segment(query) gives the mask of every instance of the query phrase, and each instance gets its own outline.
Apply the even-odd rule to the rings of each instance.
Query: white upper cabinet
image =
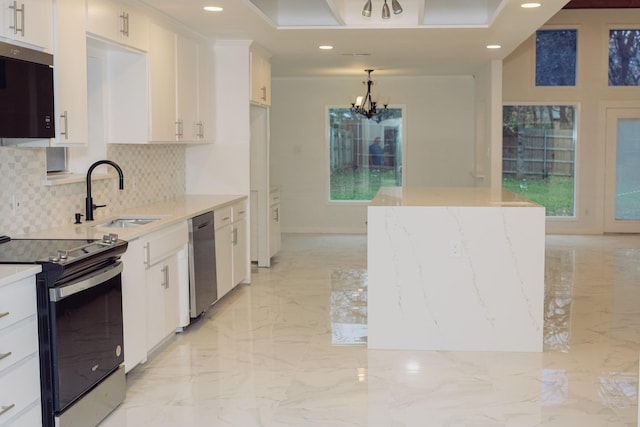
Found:
[[[178,126],[176,122],[176,69],[175,46],[175,33],[171,30],[152,22],[149,27],[150,31],[149,66],[149,97],[148,101],[149,115],[149,141],[156,141],[160,142],[177,141]]]
[[[192,141],[200,139],[201,131],[201,127],[198,122],[198,48],[197,41],[177,33],[176,38],[176,125],[177,129],[176,136],[177,140],[185,140]]]
[[[250,52],[251,66],[251,102],[261,105],[271,105],[271,72],[270,61],[268,55],[257,47],[252,47]]]
[[[10,40],[25,43],[38,48],[51,52],[53,47],[53,36],[52,21],[53,11],[52,0],[1,0],[2,14],[2,27],[0,31],[0,36]]]
[[[88,140],[87,113],[88,109],[87,98],[87,51],[85,29],[83,25],[69,25],[69,22],[82,22],[85,18],[85,0],[56,0],[55,17],[55,27],[56,41],[54,49],[54,81],[56,121],[56,136],[53,142],[54,145],[86,145]]]
[[[149,36],[149,19],[143,12],[129,5],[114,1],[108,0],[88,0],[87,5],[87,32],[105,39],[138,49],[144,51],[148,50],[150,41]]]
[[[176,119],[178,131],[177,140],[194,141],[211,142],[213,137],[212,97],[213,59],[212,52],[206,45],[184,35],[176,34],[176,94],[177,98],[176,111]]]
[[[203,141],[212,142],[214,138],[213,95],[213,79],[214,67],[213,63],[214,59],[212,50],[206,44],[198,44],[198,108],[198,139]]]

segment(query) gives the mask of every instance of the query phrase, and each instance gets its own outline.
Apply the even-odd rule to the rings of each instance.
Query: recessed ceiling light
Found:
[[[212,12],[218,12],[223,11],[223,9],[222,7],[214,6],[206,6],[205,5],[204,10]]]
[[[333,49],[333,46],[329,45],[321,45],[320,44],[319,49],[324,50],[329,50]]]
[[[502,46],[498,44],[491,44],[486,46],[487,49],[500,49]]]
[[[535,2],[527,2],[529,3],[525,3],[521,4],[521,7],[524,8],[536,8],[541,6],[541,3]]]

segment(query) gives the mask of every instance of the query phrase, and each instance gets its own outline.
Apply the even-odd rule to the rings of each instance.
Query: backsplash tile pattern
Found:
[[[45,148],[28,148],[0,147],[0,234],[15,236],[44,230],[73,222],[76,211],[84,214],[84,203],[86,195],[86,182],[82,182],[55,186],[44,186],[43,182],[46,176],[45,155]],[[96,220],[107,217],[130,208],[170,199],[184,195],[186,187],[185,172],[185,147],[177,145],[108,145],[107,157],[120,165],[124,173],[124,190],[119,192],[117,179],[97,180],[92,181],[92,195],[95,203],[108,205],[95,211],[94,216]],[[14,194],[20,204],[14,216],[13,200]]]

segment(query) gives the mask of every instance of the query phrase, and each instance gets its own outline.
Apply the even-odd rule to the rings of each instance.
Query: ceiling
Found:
[[[542,0],[542,7],[527,10],[519,6],[526,0],[398,0],[404,11],[385,20],[380,17],[384,0],[372,0],[372,13],[370,18],[362,17],[362,10],[365,0],[147,0],[149,5],[212,40],[231,39],[254,40],[271,54],[272,73],[273,77],[364,75],[364,69],[370,68],[376,70],[374,75],[410,76],[415,75],[467,75],[476,73],[488,60],[504,58],[566,4],[569,0]],[[203,12],[205,5],[223,6],[224,12]],[[319,50],[318,45],[333,45],[333,50]],[[486,49],[488,44],[500,44],[502,49]]]

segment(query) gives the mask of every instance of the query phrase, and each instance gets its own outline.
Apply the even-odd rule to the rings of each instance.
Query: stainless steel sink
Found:
[[[102,224],[96,225],[96,227],[103,228],[126,228],[137,227],[145,225],[159,220],[165,217],[163,216],[146,216],[136,217],[130,216],[132,217],[121,217],[113,219],[108,222]]]

